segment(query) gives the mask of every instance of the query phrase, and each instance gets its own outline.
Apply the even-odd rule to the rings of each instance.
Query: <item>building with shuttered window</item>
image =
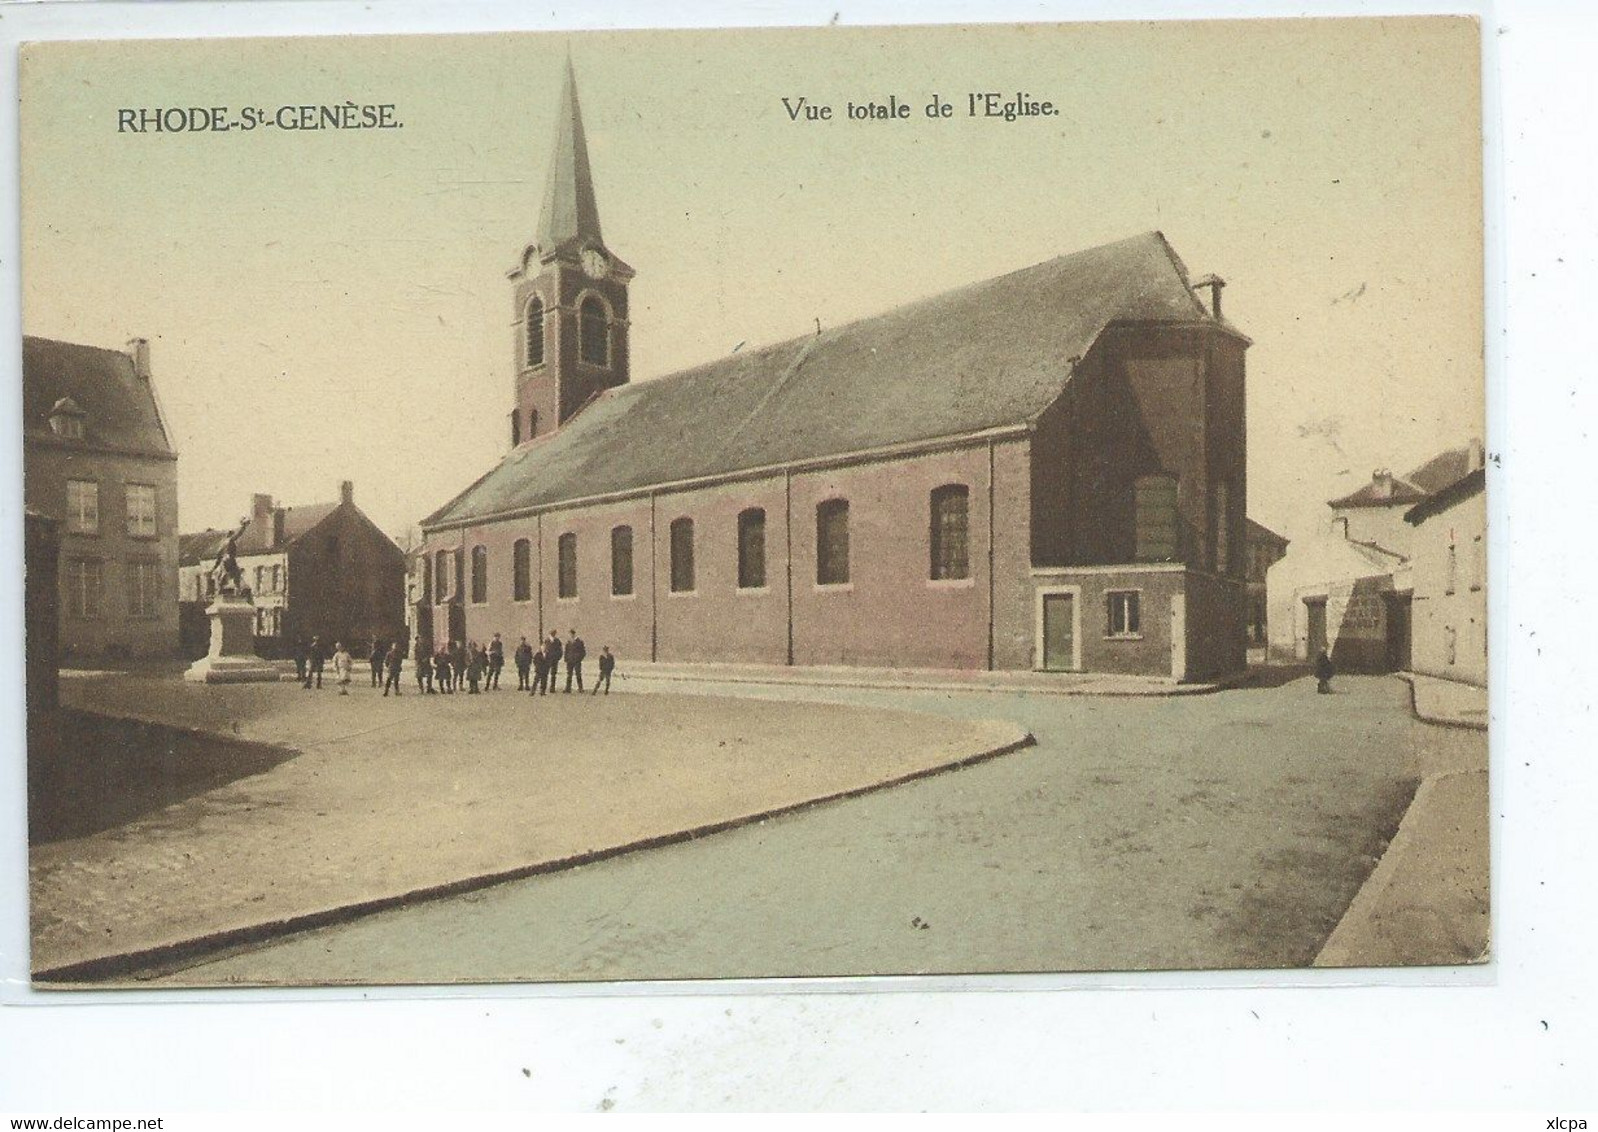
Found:
[[[429,640],[532,636],[571,629],[631,660],[1117,672],[1203,680],[1243,667],[1246,623],[1244,352],[1250,341],[1221,316],[1219,278],[1196,281],[1157,231],[1077,252],[865,319],[636,384],[630,382],[628,291],[634,272],[604,242],[574,82],[569,70],[538,234],[511,272],[513,382],[506,457],[424,520],[414,623]]]

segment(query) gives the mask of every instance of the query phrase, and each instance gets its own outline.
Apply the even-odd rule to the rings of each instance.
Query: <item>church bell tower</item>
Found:
[[[572,64],[568,58],[544,200],[535,242],[525,247],[519,264],[509,273],[514,295],[514,396],[509,431],[511,445],[557,430],[599,392],[629,381],[628,285],[635,271],[604,245]]]

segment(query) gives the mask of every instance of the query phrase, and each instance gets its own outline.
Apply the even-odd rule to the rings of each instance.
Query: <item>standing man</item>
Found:
[[[547,642],[541,642],[540,647],[533,652],[531,661],[534,672],[534,680],[531,690],[532,694],[539,695],[545,694],[548,688],[549,660]]]
[[[1315,674],[1317,681],[1317,693],[1322,694],[1331,694],[1331,680],[1336,670],[1326,649],[1321,649],[1315,663]]]
[[[514,659],[518,673],[518,683],[517,690],[530,690],[529,674],[533,661],[533,651],[524,635],[514,653]]]
[[[582,671],[582,663],[586,655],[586,646],[573,627],[570,631],[570,641],[566,644],[564,653],[566,661],[566,681],[564,691],[569,694],[572,690],[573,677],[575,677],[578,693],[584,690]]]
[[[453,694],[453,674],[451,668],[451,659],[448,644],[441,644],[435,656],[434,661],[435,680],[438,690],[442,694]]]
[[[490,690],[497,690],[499,685],[499,677],[504,665],[504,648],[500,633],[495,632],[488,648],[488,670],[486,687]]]
[[[341,642],[337,642],[333,659],[336,679],[339,686],[341,696],[348,696],[348,687],[351,682],[354,662],[353,657]]]
[[[378,687],[382,682],[382,673],[386,649],[382,641],[374,637],[369,652],[369,659],[371,674],[371,687]]]
[[[418,687],[418,694],[432,693],[431,653],[424,638],[418,636],[414,650],[413,660],[415,668],[415,676]]]
[[[386,657],[387,677],[383,686],[383,694],[386,698],[391,687],[396,698],[401,694],[399,685],[404,655],[397,640],[388,649]]]
[[[609,694],[615,658],[606,644],[601,650],[598,660],[598,676],[593,693],[595,695],[599,694],[600,687],[604,686],[605,694]]]
[[[305,683],[308,662],[309,646],[302,634],[296,638],[294,654],[297,678],[301,683]]]
[[[308,689],[314,687],[320,690],[322,682],[325,663],[325,652],[319,636],[313,636],[307,655],[307,670],[303,688]]]
[[[547,677],[546,683],[549,693],[555,693],[554,684],[558,676],[563,647],[557,631],[552,630],[546,643]]]

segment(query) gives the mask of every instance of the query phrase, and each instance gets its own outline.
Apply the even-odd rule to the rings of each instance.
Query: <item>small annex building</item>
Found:
[[[605,246],[573,79],[569,67],[539,233],[510,272],[514,357],[508,455],[423,521],[413,622],[425,640],[538,637],[572,628],[627,660],[1115,672],[1195,681],[1241,670],[1246,646],[1244,336],[1220,315],[1220,279],[1195,281],[1158,231],[1077,252],[854,322],[632,384],[626,296],[634,271]]]

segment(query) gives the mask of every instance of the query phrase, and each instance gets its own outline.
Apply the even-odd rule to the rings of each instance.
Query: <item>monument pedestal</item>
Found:
[[[210,644],[208,654],[190,666],[185,675],[186,681],[202,683],[276,682],[280,673],[272,664],[254,655],[253,647],[255,608],[250,598],[236,595],[219,596],[207,611],[210,621]]]

